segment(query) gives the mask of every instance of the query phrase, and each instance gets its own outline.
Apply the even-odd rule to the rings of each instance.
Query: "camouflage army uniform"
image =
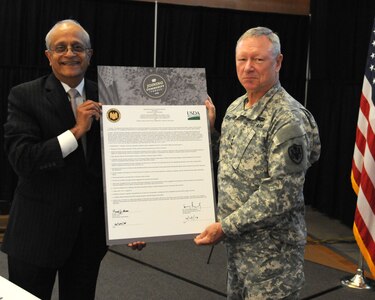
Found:
[[[313,117],[301,104],[294,99],[278,83],[250,108],[245,110],[247,95],[240,97],[230,105],[223,120],[220,144],[218,179],[218,216],[226,237],[224,241],[228,252],[228,299],[293,299],[297,299],[304,282],[303,264],[304,260],[304,247],[306,239],[306,229],[304,217],[304,209],[303,186],[307,169],[320,157],[320,143],[318,129]]]

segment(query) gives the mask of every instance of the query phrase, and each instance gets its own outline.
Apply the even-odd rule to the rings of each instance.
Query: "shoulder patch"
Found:
[[[288,149],[288,153],[290,158],[294,163],[299,164],[302,162],[303,156],[303,148],[301,145],[293,144]]]

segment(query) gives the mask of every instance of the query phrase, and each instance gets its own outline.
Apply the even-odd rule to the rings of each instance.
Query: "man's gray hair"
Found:
[[[71,19],[66,19],[58,22],[53,26],[47,34],[45,38],[46,50],[50,49],[51,41],[51,37],[55,29],[60,26],[64,24],[73,24],[81,28],[82,32],[83,40],[85,48],[86,47],[91,48],[90,36],[89,35],[85,29],[75,20]]]
[[[275,57],[281,53],[281,47],[280,40],[277,34],[272,31],[271,29],[264,27],[256,27],[248,30],[244,33],[241,36],[238,40],[236,46],[238,45],[240,41],[247,38],[254,37],[266,36],[272,44],[272,50],[273,54]]]

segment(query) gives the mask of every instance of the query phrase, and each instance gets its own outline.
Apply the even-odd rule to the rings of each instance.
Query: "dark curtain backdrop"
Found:
[[[312,206],[332,217],[340,220],[349,227],[353,225],[356,197],[352,189],[350,180],[352,156],[354,151],[355,135],[359,107],[359,103],[372,24],[375,16],[375,0],[335,0],[327,1],[311,0],[311,53],[310,57],[311,75],[308,91],[308,106],[316,118],[319,126],[322,143],[322,152],[319,164],[314,167],[309,174],[309,188],[304,191],[310,195],[309,200]]]
[[[56,21],[67,18],[75,18],[87,29],[91,37],[94,54],[88,77],[96,80],[96,65],[131,66],[152,67],[154,46],[154,3],[148,3],[114,0],[73,0],[59,1],[37,0],[30,1],[22,0],[1,0],[0,5],[0,35],[2,39],[0,54],[1,143],[0,154],[1,163],[0,188],[0,199],[10,201],[17,181],[16,177],[8,163],[3,148],[3,125],[6,119],[7,97],[12,86],[50,72],[47,60],[44,55],[44,39],[47,32]],[[281,39],[284,61],[281,73],[281,81],[284,87],[298,100],[303,103],[305,94],[305,80],[309,30],[309,17],[277,14],[243,12],[231,10],[158,4],[157,67],[202,67],[206,69],[208,93],[216,104],[218,115],[216,126],[219,129],[225,111],[230,102],[245,92],[237,81],[235,70],[234,51],[236,41],[245,30],[255,26],[267,26],[277,32]]]

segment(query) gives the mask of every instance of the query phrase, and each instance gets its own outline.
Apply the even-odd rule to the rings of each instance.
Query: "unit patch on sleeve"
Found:
[[[290,158],[294,163],[299,164],[302,162],[303,156],[303,149],[301,145],[293,144],[288,149],[288,153]]]

